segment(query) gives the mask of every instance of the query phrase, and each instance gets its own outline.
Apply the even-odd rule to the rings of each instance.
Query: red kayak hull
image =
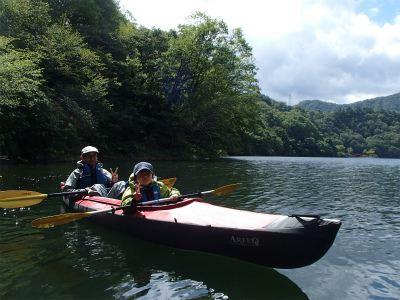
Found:
[[[151,242],[159,244],[178,248],[205,252],[232,257],[272,268],[297,268],[307,266],[322,258],[332,245],[341,225],[340,220],[328,220],[317,217],[288,216],[258,213],[222,207],[203,202],[199,199],[186,199],[174,204],[139,206],[102,214],[93,214],[89,220],[131,236]],[[120,200],[97,197],[84,197],[77,201],[69,201],[66,196],[63,201],[72,209],[79,212],[98,211],[120,206]]]

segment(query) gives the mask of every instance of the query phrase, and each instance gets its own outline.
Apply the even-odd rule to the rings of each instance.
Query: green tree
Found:
[[[110,53],[118,59],[126,58],[121,48],[120,40],[116,38],[118,32],[121,26],[129,22],[120,11],[116,1],[112,0],[87,0],[83,1],[79,0],[42,0],[48,4],[51,9],[51,16],[54,24],[59,22],[61,15],[65,20],[65,24],[68,24],[83,37],[85,42],[89,44],[92,49],[99,49],[104,53]]]
[[[109,97],[112,102],[117,126],[112,128],[110,133],[126,147],[125,154],[139,156],[144,152],[149,153],[149,148],[154,156],[168,155],[169,148],[176,156],[176,139],[180,132],[174,129],[178,127],[179,116],[175,117],[163,94],[160,86],[158,73],[162,54],[168,50],[170,37],[174,35],[174,32],[165,32],[158,29],[148,29],[143,27],[128,26],[121,28],[120,36],[127,55],[126,59],[118,61],[112,60],[107,64],[109,76],[117,79],[118,85],[111,81]]]
[[[0,36],[0,146],[3,155],[11,155],[15,157],[21,157],[33,160],[43,159],[46,152],[51,149],[51,139],[54,135],[53,127],[57,124],[58,120],[53,118],[52,104],[47,97],[42,91],[43,81],[43,71],[39,66],[39,55],[35,52],[21,51],[13,47],[11,43],[13,39]]]
[[[250,47],[243,38],[241,30],[237,29],[230,32],[224,22],[218,21],[200,13],[195,13],[191,18],[192,24],[180,26],[176,37],[171,39],[168,51],[163,54],[160,75],[164,96],[171,105],[174,113],[180,117],[179,124],[193,152],[202,150],[211,155],[215,155],[219,150],[242,147],[243,140],[252,121],[252,115],[256,109],[258,85],[255,77],[256,71]]]
[[[307,118],[301,110],[293,109],[292,110],[284,114],[284,120],[282,121],[282,125],[285,129],[290,139],[291,146],[297,155],[302,156],[310,156],[321,155],[320,150],[318,146],[318,142],[323,143],[323,135],[319,131],[315,125]]]
[[[5,36],[14,38],[13,43],[17,48],[30,48],[31,50],[35,50],[36,44],[36,40],[46,33],[47,29],[51,24],[51,19],[49,15],[50,8],[47,3],[41,1],[21,0],[0,0],[0,32]]]
[[[124,16],[118,9],[118,3],[111,0],[0,0],[0,118],[0,144],[1,154],[32,160],[43,159],[42,153],[62,155],[75,154],[84,144],[93,143],[102,148],[102,154],[165,157],[215,157],[221,154],[326,156],[347,156],[346,150],[357,154],[374,152],[380,157],[399,157],[400,114],[377,109],[384,106],[346,106],[332,113],[323,113],[290,106],[260,94],[255,76],[257,71],[251,49],[245,40],[240,29],[229,30],[227,24],[200,13],[193,14],[187,24],[180,25],[178,30],[163,31],[155,28],[148,29],[135,23],[129,12]],[[400,94],[396,94],[389,100],[395,104]]]
[[[61,24],[54,24],[48,27],[49,9],[46,3],[38,1],[6,1],[1,4],[6,8],[1,14],[2,20],[8,20],[8,33],[16,36],[12,39],[2,39],[2,59],[4,63],[2,71],[2,114],[4,119],[13,116],[13,121],[7,123],[13,130],[2,127],[2,136],[13,142],[8,142],[5,152],[10,153],[18,146],[20,156],[35,160],[41,158],[42,153],[46,153],[53,149],[60,151],[71,149],[68,145],[73,141],[105,141],[98,129],[111,107],[106,99],[108,79],[104,78],[101,73],[104,67],[97,55],[87,47],[79,33],[73,32],[70,25],[65,25],[65,20],[61,18]],[[29,11],[41,12],[34,17],[42,22],[37,21],[35,26],[31,25],[32,16]],[[79,143],[75,143],[76,147],[80,147]],[[17,121],[19,126],[13,126]]]

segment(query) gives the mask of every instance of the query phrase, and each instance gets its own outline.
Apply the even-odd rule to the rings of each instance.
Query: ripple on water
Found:
[[[45,230],[33,230],[30,223],[33,219],[64,212],[57,198],[46,199],[40,204],[25,210],[6,210],[1,217],[1,283],[0,298],[9,299],[151,299],[165,296],[174,299],[212,299],[228,297],[232,299],[248,299],[249,294],[258,299],[300,299],[324,300],[337,299],[400,299],[400,253],[399,249],[400,223],[400,160],[327,159],[323,158],[264,158],[247,157],[213,162],[154,162],[158,174],[166,178],[178,176],[176,187],[184,193],[192,193],[198,190],[205,191],[241,181],[244,185],[235,192],[221,197],[212,195],[204,197],[205,201],[218,205],[267,213],[285,214],[300,213],[319,214],[326,218],[342,219],[343,224],[332,247],[322,259],[313,265],[299,269],[278,271],[223,258],[147,244],[109,231],[83,220]],[[57,192],[60,180],[64,180],[75,164],[68,163],[60,170],[60,165],[48,166],[14,166],[2,170],[1,184],[7,189],[37,190],[43,193]],[[121,179],[128,177],[135,162],[119,163]],[[45,178],[42,174],[55,174]]]

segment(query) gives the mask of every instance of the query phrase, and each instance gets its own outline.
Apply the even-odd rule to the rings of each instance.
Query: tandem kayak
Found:
[[[332,245],[341,225],[341,220],[323,219],[315,215],[295,215],[289,216],[259,213],[217,206],[204,202],[198,198],[186,198],[179,202],[159,205],[142,205],[132,206],[126,209],[118,209],[121,204],[121,200],[89,196],[84,196],[77,200],[70,200],[68,196],[62,199],[73,211],[83,213],[107,210],[107,212],[90,215],[89,220],[112,229],[142,240],[171,247],[217,254],[273,268],[287,269],[304,267],[317,261],[325,255]]]

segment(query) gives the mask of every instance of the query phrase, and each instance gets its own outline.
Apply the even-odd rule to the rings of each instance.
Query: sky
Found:
[[[394,94],[400,92],[400,0],[219,0],[120,0],[120,7],[131,12],[137,24],[150,28],[159,28],[163,30],[178,29],[178,24],[188,24],[187,17],[198,11],[227,24],[229,29],[241,28],[247,42],[253,49],[253,54],[258,69],[257,76],[262,93],[272,99],[294,105],[303,100],[320,100],[342,104]]]

